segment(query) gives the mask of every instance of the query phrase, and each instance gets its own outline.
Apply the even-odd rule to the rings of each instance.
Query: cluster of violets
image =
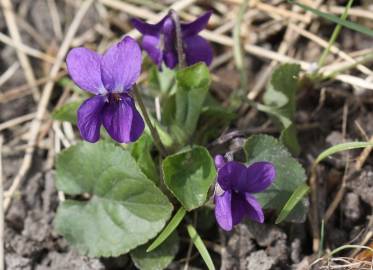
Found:
[[[136,41],[128,35],[101,55],[89,49],[81,47],[72,49],[68,54],[66,59],[68,72],[74,82],[82,89],[94,95],[81,104],[77,114],[77,125],[83,139],[92,143],[97,142],[100,138],[100,129],[102,124],[113,140],[122,143],[128,143],[136,141],[143,133],[145,125],[141,115],[136,108],[131,92],[141,72],[142,54],[140,47]],[[252,193],[261,192],[271,185],[275,178],[275,170],[273,164],[266,162],[257,162],[248,167],[238,162],[231,161],[227,162],[220,154],[214,159],[218,173],[214,196],[215,206],[215,215],[220,228],[229,231],[246,216],[255,221],[263,223],[264,217],[262,208]],[[142,47],[161,71],[163,62],[168,68],[173,69],[180,63],[180,44],[186,65],[189,66],[201,61],[208,65],[212,62],[212,49],[208,42],[197,34],[206,27],[212,12],[207,12],[191,23],[180,23],[172,10],[162,20],[155,24],[149,24],[137,19],[131,21],[134,27],[143,34],[142,41]]]

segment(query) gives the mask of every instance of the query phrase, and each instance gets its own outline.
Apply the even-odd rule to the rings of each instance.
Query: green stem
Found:
[[[325,223],[323,219],[321,222],[321,228],[320,233],[321,231],[320,240],[320,244],[318,254],[319,259],[322,256],[324,247],[325,235]]]
[[[324,65],[326,58],[328,55],[338,36],[342,28],[342,26],[341,24],[337,24],[333,32],[328,44],[327,48],[324,50],[322,55],[319,60],[318,65],[318,69],[319,69]],[[349,0],[345,8],[343,13],[340,18],[342,20],[346,20],[347,16],[348,16],[348,12],[353,3],[354,0]]]
[[[138,89],[137,85],[135,85],[133,89],[134,94],[139,106],[142,113],[145,121],[147,125],[148,126],[154,141],[154,143],[160,154],[164,157],[168,154],[167,153],[162,143],[157,130],[156,129],[152,124],[144,104]]]
[[[339,247],[335,249],[327,255],[329,256],[327,257],[330,257],[343,250],[348,249],[365,249],[370,251],[373,252],[373,249],[368,246],[356,245],[345,245],[340,247]]]

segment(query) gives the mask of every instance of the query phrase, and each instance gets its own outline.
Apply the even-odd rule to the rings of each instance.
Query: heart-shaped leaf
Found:
[[[283,64],[274,70],[270,83],[267,88],[263,98],[264,103],[266,106],[265,112],[269,114],[274,118],[276,123],[281,127],[282,131],[280,139],[283,144],[288,147],[291,152],[295,154],[299,154],[300,149],[296,134],[296,129],[293,123],[296,107],[296,94],[298,85],[300,66],[296,64]]]
[[[157,168],[151,153],[153,146],[153,142],[152,138],[149,134],[144,132],[142,136],[134,143],[129,146],[129,150],[143,172],[149,179],[153,181],[157,184],[159,183],[159,178]]]
[[[268,189],[263,192],[256,194],[256,196],[264,209],[275,209],[278,213],[283,207],[296,189],[305,182],[306,176],[303,168],[296,159],[294,159],[283,145],[276,139],[267,135],[253,135],[247,139],[244,148],[248,162],[253,163],[259,161],[268,161],[273,163],[276,169],[276,178],[272,185]],[[306,216],[308,205],[307,199],[305,199],[296,204],[296,205],[291,213],[286,217],[286,221],[303,222]]]
[[[145,243],[156,235],[162,229],[172,210],[172,206],[165,195],[144,175],[129,152],[109,142],[102,141],[95,144],[83,142],[71,147],[58,155],[57,162],[57,189],[69,195],[79,195],[84,198],[80,200],[70,199],[66,200],[59,206],[55,222],[56,230],[83,253],[89,256],[117,256]]]
[[[206,200],[208,191],[216,177],[216,171],[213,160],[206,148],[200,146],[196,146],[189,150],[169,156],[164,160],[162,165],[165,183],[170,191],[171,191],[180,202],[186,210],[191,210],[203,205]]]

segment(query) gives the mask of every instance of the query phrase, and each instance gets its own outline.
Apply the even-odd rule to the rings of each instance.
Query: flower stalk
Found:
[[[175,10],[170,10],[165,17],[155,24],[150,24],[135,18],[130,21],[138,31],[143,34],[142,43],[142,47],[148,54],[151,59],[158,67],[161,71],[163,62],[168,68],[173,69],[177,66],[181,68],[192,65],[199,62],[205,62],[207,66],[211,63],[213,54],[212,49],[208,42],[203,38],[199,34],[207,25],[209,19],[212,13],[210,10],[191,22],[182,22],[177,14]]]
[[[147,125],[148,126],[154,141],[154,143],[159,152],[163,157],[167,156],[167,152],[160,139],[158,132],[151,122],[151,121],[148,114],[140,94],[138,90],[138,86],[136,84],[133,88],[133,92],[137,101],[145,121]]]
[[[175,10],[171,9],[170,12],[171,17],[174,22],[175,26],[176,46],[177,55],[178,59],[178,64],[180,69],[184,68],[186,66],[185,59],[184,49],[183,48],[182,33],[180,21],[178,15]]]

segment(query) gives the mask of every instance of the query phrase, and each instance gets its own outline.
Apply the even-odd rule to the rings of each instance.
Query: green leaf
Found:
[[[52,114],[52,116],[54,120],[65,121],[75,124],[76,124],[77,120],[77,111],[79,107],[83,101],[81,100],[72,102],[62,105],[60,108],[55,109]]]
[[[163,230],[148,248],[146,251],[149,252],[154,250],[155,249],[165,241],[172,233],[177,227],[183,219],[186,213],[186,210],[182,207],[180,207],[176,214],[174,216],[171,220]]]
[[[149,71],[149,76],[148,81],[150,89],[154,91],[160,92],[163,94],[167,94],[171,91],[175,76],[175,71],[171,69],[164,65],[162,65],[162,71],[159,71],[158,67],[156,65],[152,65],[152,66]]]
[[[306,176],[304,170],[297,160],[294,159],[283,145],[279,141],[272,137],[267,135],[253,135],[247,139],[244,148],[248,162],[251,163],[259,161],[268,161],[273,163],[276,169],[276,178],[273,184],[263,192],[256,194],[256,196],[264,209],[275,209],[278,213],[282,209],[295,190],[306,181]],[[308,205],[308,201],[305,199],[300,202],[296,206],[286,219],[287,221],[302,222],[305,220]]]
[[[291,152],[296,155],[299,154],[300,149],[296,134],[296,129],[293,123],[296,109],[296,94],[298,87],[299,74],[300,70],[300,66],[296,64],[282,64],[273,72],[271,81],[267,88],[263,98],[264,104],[266,105],[263,111],[275,118],[277,124],[281,127],[282,131],[280,138],[281,142],[287,146]],[[257,108],[261,110],[261,107]]]
[[[81,142],[60,153],[57,158],[57,189],[69,195],[78,195],[83,196],[84,200],[68,199],[59,206],[55,220],[56,230],[65,237],[68,242],[77,248],[80,252],[89,256],[117,256],[145,243],[156,235],[164,226],[172,211],[172,206],[165,195],[143,174],[129,152],[120,147],[108,142],[101,141],[95,144]]]
[[[236,117],[235,113],[229,108],[224,107],[210,95],[208,94],[201,112],[197,128],[193,137],[195,143],[199,144],[204,145],[213,140],[216,139],[216,134],[220,134],[222,130],[228,126],[231,121]]]
[[[300,70],[300,65],[296,64],[282,64],[274,70],[269,86],[263,98],[266,105],[279,109],[286,118],[293,119],[296,107],[295,96],[298,86],[298,78]]]
[[[315,162],[318,163],[320,162],[329,156],[342,151],[350,150],[360,148],[373,147],[373,142],[346,142],[348,143],[344,143],[333,146],[325,150],[321,153],[320,153]]]
[[[210,83],[210,76],[208,68],[204,63],[198,63],[176,72],[176,88],[174,92],[164,100],[162,104],[164,111],[162,118],[163,124],[168,127],[169,133],[172,134],[178,144],[183,146],[194,133],[196,128],[209,87]]]
[[[192,225],[188,225],[187,228],[188,233],[195,246],[200,254],[206,265],[209,270],[215,270],[215,267],[212,260],[210,255],[207,249],[202,240],[195,229]]]
[[[152,138],[149,134],[144,132],[142,136],[134,143],[129,145],[129,150],[143,172],[147,177],[157,184],[159,183],[159,177],[157,169],[155,164],[154,159],[151,154],[153,146],[153,142]]]
[[[287,126],[287,127],[283,129],[280,135],[280,140],[289,150],[292,153],[296,156],[299,154],[300,150],[300,146],[298,140],[296,127],[294,123],[292,123]]]
[[[302,184],[295,190],[281,211],[276,220],[275,223],[278,224],[285,220],[285,219],[291,212],[294,208],[303,198],[309,191],[309,186],[306,184]]]
[[[178,199],[185,209],[189,211],[203,205],[206,200],[209,189],[216,177],[216,171],[213,160],[206,148],[200,146],[196,146],[189,150],[169,156],[163,161],[162,166],[165,183],[168,188],[175,196]]]
[[[299,6],[304,9],[304,10],[309,11],[323,18],[333,22],[341,25],[352,30],[362,33],[371,37],[373,37],[373,30],[370,29],[362,25],[349,21],[340,19],[339,17],[334,15],[322,12],[317,9],[308,6],[295,1],[293,1],[289,0],[289,2]]]
[[[194,65],[178,71],[176,75],[177,86],[178,88],[176,94],[176,120],[179,125],[184,128],[191,134],[193,133],[196,127],[197,123],[205,98],[207,94],[210,83],[210,77],[208,68],[204,63],[199,63]]]
[[[87,92],[78,87],[72,80],[67,77],[64,77],[59,80],[58,79],[58,83],[61,87],[66,88],[68,88],[72,90],[73,92],[77,93],[80,97],[85,98],[91,97],[89,96],[91,95]]]
[[[179,249],[179,238],[177,234],[178,233],[174,233],[155,250],[151,252],[146,252],[146,245],[141,246],[130,252],[132,260],[137,268],[143,270],[161,270],[166,268],[173,260]]]

